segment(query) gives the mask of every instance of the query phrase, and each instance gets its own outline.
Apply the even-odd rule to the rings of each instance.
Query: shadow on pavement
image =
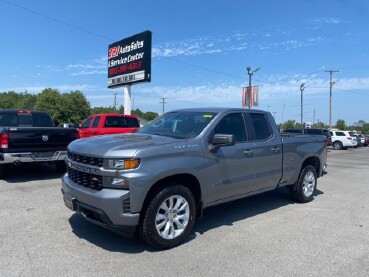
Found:
[[[16,167],[15,166],[7,167],[5,169],[5,176],[0,179],[10,183],[18,183],[30,181],[43,180],[53,179],[60,178],[64,173],[57,172],[54,165],[50,164],[23,164]]]
[[[196,221],[194,228],[188,239],[183,243],[187,243],[196,238],[197,234],[201,235],[205,233],[209,230],[215,229],[222,226],[232,226],[235,222],[256,216],[284,206],[296,204],[291,198],[288,189],[282,188],[277,190],[250,197],[205,209],[203,218]],[[97,246],[109,251],[129,253],[140,253],[145,251],[152,252],[158,251],[143,242],[138,235],[133,239],[127,239],[115,233],[100,226],[91,223],[86,220],[80,214],[73,214],[69,220],[74,233],[78,237],[84,239]],[[315,197],[324,193],[320,190],[316,190]]]

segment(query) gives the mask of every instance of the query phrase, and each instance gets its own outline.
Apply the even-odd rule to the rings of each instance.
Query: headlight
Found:
[[[109,168],[120,170],[134,169],[138,167],[140,163],[140,159],[113,159],[109,161]]]

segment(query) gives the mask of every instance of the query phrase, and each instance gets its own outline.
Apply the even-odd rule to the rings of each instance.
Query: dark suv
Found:
[[[304,133],[309,134],[324,135],[326,138],[327,142],[327,146],[330,146],[332,143],[331,136],[328,129],[318,128],[309,128],[301,129],[295,128],[297,129],[287,129],[283,130],[283,132],[296,133]]]

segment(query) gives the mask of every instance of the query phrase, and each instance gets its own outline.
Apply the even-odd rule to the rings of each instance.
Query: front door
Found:
[[[244,194],[253,190],[253,184],[255,180],[255,170],[253,161],[254,143],[248,141],[244,119],[244,115],[241,113],[232,113],[224,116],[214,129],[214,134],[233,134],[236,142],[235,145],[227,146],[223,146],[207,153],[206,154],[207,164],[212,165],[207,169],[208,201],[212,202]]]

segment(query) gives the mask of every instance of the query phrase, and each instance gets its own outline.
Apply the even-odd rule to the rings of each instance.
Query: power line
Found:
[[[75,25],[73,25],[64,21],[47,15],[31,9],[25,7],[8,1],[6,0],[0,0],[0,1],[5,3],[27,11],[34,14],[44,17],[48,19],[62,24],[67,26],[84,32],[110,41],[114,41],[113,39],[109,38],[82,28]]]

